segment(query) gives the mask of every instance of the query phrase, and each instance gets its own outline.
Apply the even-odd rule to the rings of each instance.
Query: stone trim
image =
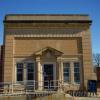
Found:
[[[14,35],[15,38],[20,37],[39,37],[37,38],[46,37],[82,37],[82,30],[81,29],[79,30],[75,29],[77,30],[67,29],[60,29],[56,28],[58,29],[54,28],[56,29],[8,29],[6,30],[6,34],[13,35]]]
[[[19,21],[17,20],[29,20],[27,21],[32,20],[40,20],[38,21],[42,20],[42,21],[44,20],[49,21],[47,20],[53,21],[57,21],[55,20],[62,21],[66,20],[69,21],[73,20],[76,21],[81,21],[79,20],[85,21],[83,20],[89,21],[90,19],[91,18],[87,15],[83,14],[7,14],[5,17],[5,19],[6,21],[11,20],[15,21],[15,20]]]

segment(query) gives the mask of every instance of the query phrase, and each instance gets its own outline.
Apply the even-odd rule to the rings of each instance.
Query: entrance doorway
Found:
[[[54,78],[53,75],[54,77],[53,68],[53,64],[44,64],[44,77],[43,75],[44,79],[44,87],[45,89],[50,88],[54,87],[53,86],[53,82]]]

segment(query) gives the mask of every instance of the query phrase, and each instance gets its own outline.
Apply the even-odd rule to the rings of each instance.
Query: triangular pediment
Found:
[[[50,47],[46,47],[44,48],[43,48],[40,50],[34,53],[36,55],[41,55],[46,52],[47,52],[48,56],[50,52],[51,53],[56,56],[60,56],[64,53],[54,48]]]

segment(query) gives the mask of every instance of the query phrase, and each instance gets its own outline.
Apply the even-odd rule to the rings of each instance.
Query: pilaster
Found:
[[[74,62],[71,61],[70,64],[70,82],[73,83],[74,83]]]
[[[23,80],[27,80],[27,74],[26,76],[27,72],[26,74],[27,70],[26,72],[27,68],[27,66],[24,62],[23,66],[24,70],[23,68]]]

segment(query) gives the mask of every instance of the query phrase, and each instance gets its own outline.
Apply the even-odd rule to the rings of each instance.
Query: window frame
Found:
[[[64,83],[70,83],[71,79],[71,75],[70,77],[71,71],[71,67],[70,69],[71,66],[70,62],[64,62],[63,63],[63,77]],[[66,65],[68,63],[69,65],[69,80],[67,82],[64,77],[65,77],[64,74],[64,73],[68,73],[68,72],[64,72],[65,63]]]
[[[33,62],[27,62],[26,65],[26,79],[27,81],[31,81],[35,80],[35,63]],[[33,80],[28,80],[28,70],[27,65],[29,64],[33,64],[33,71],[34,69],[33,74]]]
[[[74,76],[74,83],[76,84],[80,84],[81,80],[81,76],[80,76],[81,73],[80,72],[80,62],[76,61],[78,62],[76,62],[73,63],[74,67],[73,65],[74,69],[74,74],[73,72]],[[78,75],[79,73],[78,77],[79,75],[79,80],[78,81],[80,82],[76,82],[75,79],[75,73],[77,73]],[[76,71],[76,72],[75,71],[75,63],[78,63],[79,65],[77,68],[78,68],[79,72]]]
[[[16,64],[16,82],[23,82],[24,80],[24,64],[20,62],[17,62]],[[22,64],[23,65],[22,72],[22,81],[18,81],[17,78],[18,80],[18,65],[17,67],[18,64]],[[20,67],[20,69],[21,69],[21,68]]]

